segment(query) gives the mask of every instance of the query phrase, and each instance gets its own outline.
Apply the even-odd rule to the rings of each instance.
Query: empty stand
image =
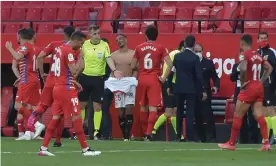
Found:
[[[26,16],[26,9],[24,8],[12,8],[10,18],[10,20],[25,20]]]
[[[191,8],[178,8],[176,14],[176,20],[180,20],[179,21],[175,21],[174,24],[175,24],[174,33],[190,33],[191,31],[192,24],[191,21],[185,21],[185,19],[192,19],[193,17],[193,9]]]
[[[249,7],[251,8],[247,8],[245,12],[244,19],[261,19],[262,15],[262,8],[256,7]],[[258,33],[260,28],[260,22],[258,21],[245,21],[244,24],[244,31],[247,33]]]
[[[38,27],[37,32],[40,33],[53,33],[54,31],[54,24],[48,23],[41,23],[37,24]]]
[[[1,1],[1,8],[7,8],[5,7],[9,8],[13,7],[13,1]]]
[[[4,27],[5,25],[4,33],[17,33],[17,31],[21,28],[21,24],[17,23],[5,23]]]
[[[44,1],[29,1],[28,6],[29,7],[42,7],[44,5]]]
[[[57,20],[72,20],[73,14],[73,10],[75,9],[67,7],[65,8],[59,8],[57,16]],[[63,28],[65,26],[70,25],[70,22],[68,21],[64,21],[60,22],[57,22],[54,24],[61,28]]]
[[[77,8],[79,7],[75,8],[73,16],[73,20],[88,20],[89,18],[89,9],[87,8]],[[84,26],[88,26],[88,21],[76,21],[72,24],[75,24],[73,25],[77,27]]]
[[[127,21],[125,22],[124,23],[124,33],[139,33],[140,27],[140,22],[134,21]],[[142,19],[142,8],[136,7],[131,7],[127,9],[126,19]]]
[[[103,2],[97,1],[77,1],[75,5],[75,7],[84,7],[95,10],[98,10],[103,8]]]
[[[261,31],[264,31],[268,33],[276,33],[276,21],[263,21],[261,24]]]
[[[10,19],[11,9],[12,8],[1,8],[1,20],[9,20]]]
[[[41,20],[55,20],[57,17],[57,8],[55,7],[45,7],[47,8],[43,8]]]
[[[29,1],[14,1],[13,5],[16,7],[24,7],[22,6],[26,7],[29,3]]]
[[[60,7],[73,7],[74,6],[76,2],[74,1],[60,1],[59,6]]]
[[[211,11],[210,15],[210,19],[222,19],[223,17],[224,12],[223,7],[224,6],[214,6]],[[213,27],[213,26],[218,27],[220,26],[221,22],[222,21],[212,21],[211,23],[210,21],[208,26]]]
[[[276,7],[276,2],[274,1],[260,1],[259,6],[262,7]]]
[[[267,8],[263,8],[262,14],[262,18],[265,19],[275,19],[276,17],[276,7],[271,7]]]
[[[114,19],[118,19],[121,11],[121,3],[119,2],[104,2],[103,18],[106,20]],[[112,23],[110,22],[105,21],[101,23],[100,28],[101,26],[101,31],[105,33],[112,33],[113,31]]]
[[[26,15],[26,20],[40,20],[41,18],[42,8],[29,8]]]
[[[148,7],[144,9],[143,16],[143,20],[145,20],[141,23],[141,27],[140,32],[144,33],[145,29],[148,25],[154,24],[154,21],[145,21],[148,20],[158,20],[159,12],[159,8],[153,7]]]
[[[161,7],[175,7],[177,2],[175,1],[161,1],[160,5],[158,6]]]
[[[44,4],[43,8],[44,7],[55,7],[59,6],[59,3],[61,2],[57,1],[45,1]]]
[[[165,6],[167,7],[162,7],[160,11],[159,19],[164,20],[174,20],[176,16],[176,9],[175,7],[171,7]],[[162,33],[173,33],[174,26],[174,22],[172,21],[159,21],[158,24],[158,28],[161,34]]]
[[[177,1],[176,6],[177,7],[184,7],[195,8],[196,6],[200,6],[200,3],[202,2],[198,1]]]
[[[259,1],[242,1],[241,4],[243,7],[244,8],[246,9],[252,7],[257,7],[261,4],[260,3]]]
[[[210,11],[209,7],[196,7],[196,8],[194,12],[193,18],[196,19],[209,19],[210,15]],[[208,26],[208,21],[202,21],[201,24],[201,30],[207,30]],[[194,20],[193,25],[192,31],[194,32],[198,32],[198,23],[199,22],[195,21]]]

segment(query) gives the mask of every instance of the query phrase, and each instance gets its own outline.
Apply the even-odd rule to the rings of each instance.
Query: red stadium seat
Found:
[[[243,7],[244,8],[246,9],[252,7],[257,7],[261,4],[260,3],[259,1],[243,1],[241,2]]]
[[[200,6],[204,6],[212,8],[216,5],[216,2],[214,1],[208,2],[210,1],[202,1],[204,2],[200,2]]]
[[[158,20],[159,12],[159,8],[153,7],[148,7],[144,9],[144,11],[143,16],[142,16],[144,20],[141,24],[141,27],[140,32],[144,33],[145,29],[148,25],[154,24],[154,21],[145,21],[148,20]]]
[[[5,28],[5,24],[1,23],[1,33],[4,33]]]
[[[124,22],[124,27],[123,32],[126,33],[139,33],[140,28],[140,24],[139,22],[131,21],[128,21]]]
[[[153,7],[148,7],[144,9],[143,18],[144,19],[158,19],[159,12],[159,8]]]
[[[1,8],[9,8],[13,7],[13,1],[1,1]]]
[[[276,7],[272,8],[274,7],[270,8],[263,8],[262,18],[265,19],[275,19],[276,17]]]
[[[174,33],[190,33],[191,31],[192,24],[191,21],[176,21],[174,22],[175,26]],[[193,17],[193,9],[191,8],[178,8],[176,14],[176,19],[179,20],[192,19]]]
[[[75,7],[83,7],[90,8],[95,10],[102,9],[103,7],[103,2],[99,1],[77,1],[75,5]]]
[[[194,12],[194,19],[209,19],[210,15],[210,9],[207,7],[196,7],[195,11]]]
[[[175,19],[176,15],[176,8],[174,7],[162,7],[160,11],[159,18],[160,19]]]
[[[12,8],[11,13],[10,20],[25,20],[26,16],[26,9],[24,8]]]
[[[9,20],[10,19],[11,9],[12,8],[1,8],[1,20]]]
[[[44,7],[55,7],[59,6],[59,3],[61,2],[57,1],[45,1],[44,3]]]
[[[24,5],[24,7],[28,6],[29,2],[30,1],[14,1],[13,5],[16,7],[23,7]]]
[[[177,2],[175,1],[161,1],[160,5],[158,6],[161,7],[175,7]]]
[[[44,5],[44,1],[29,1],[29,2],[28,6],[31,7],[42,7]]]
[[[268,33],[276,33],[276,21],[263,21],[261,24],[261,31],[264,31]]]
[[[174,24],[173,21],[162,21],[158,22],[158,29],[160,33],[173,33],[174,28]]]
[[[74,1],[60,1],[59,6],[60,7],[73,7],[74,6],[76,2]]]
[[[262,7],[276,7],[276,2],[274,1],[260,1],[260,2],[259,6]]]
[[[37,32],[40,33],[53,33],[54,31],[54,25],[49,23],[40,23],[36,26],[38,26],[38,28]]]
[[[210,19],[222,19],[223,17],[224,12],[223,7],[224,6],[214,6],[211,11],[210,15]],[[221,23],[221,21],[213,21],[209,23],[211,26],[216,25],[214,26],[219,27]]]
[[[52,8],[48,7],[50,8],[43,8],[43,10],[41,20],[55,20],[57,17],[57,8]]]
[[[42,8],[28,8],[27,15],[26,16],[26,20],[40,20],[41,18]]]
[[[177,7],[182,7],[195,8],[196,6],[200,6],[200,2],[198,1],[177,1],[176,6]]]
[[[206,21],[202,21],[201,24],[201,31],[206,31],[208,27],[208,22]],[[193,22],[192,31],[193,33],[197,33],[198,31],[198,22],[196,21]]]
[[[262,15],[262,9],[258,7],[249,7],[251,8],[247,8],[245,12],[244,19],[261,19]],[[258,33],[260,28],[260,24],[259,21],[245,21],[244,24],[244,31],[247,33]]]
[[[5,28],[4,33],[17,33],[17,31],[21,28],[21,24],[17,23],[5,23]]]
[[[105,1],[104,3],[103,18],[104,20],[117,19],[118,19],[121,11],[121,2],[111,1]],[[110,22],[104,21],[100,23],[101,32],[106,33],[112,33],[113,31],[112,23]]]
[[[1,88],[1,128],[6,126],[7,124],[7,119],[10,106],[10,103],[13,97],[13,87],[3,87],[5,88]]]
[[[237,3],[239,2],[230,2],[224,1],[224,14],[223,19],[236,19],[240,16],[241,8],[239,4]],[[235,22],[233,21],[222,21],[220,25],[216,31],[217,32],[231,32],[233,27],[235,24]]]
[[[57,20],[71,20],[73,15],[73,8],[59,8],[57,16]]]
[[[87,8],[80,8],[76,7],[74,11],[73,18],[73,20],[88,20],[89,18],[89,9]],[[77,27],[82,26],[88,26],[88,21],[76,21],[72,24],[75,24],[73,25]]]
[[[142,8],[138,7],[129,7],[127,11],[126,18],[127,19],[141,19],[142,17]]]

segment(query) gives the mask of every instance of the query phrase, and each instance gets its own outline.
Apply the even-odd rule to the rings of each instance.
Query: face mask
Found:
[[[268,40],[265,40],[261,41],[258,43],[260,48],[264,48],[264,47],[268,46]]]
[[[196,53],[196,54],[200,59],[201,61],[203,57],[202,58],[202,53]]]
[[[244,56],[242,55],[239,56],[239,61],[240,61],[244,60]]]

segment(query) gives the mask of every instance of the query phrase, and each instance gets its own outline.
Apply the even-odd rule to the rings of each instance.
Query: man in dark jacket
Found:
[[[258,35],[259,50],[258,51],[270,64],[272,66],[273,70],[270,76],[266,81],[264,84],[264,106],[266,107],[265,112],[267,112],[266,123],[267,121],[268,127],[269,129],[271,125],[274,135],[274,143],[276,143],[276,51],[272,48],[270,46],[268,42],[268,33],[264,32],[260,32]],[[261,74],[263,72],[263,68],[262,70]]]
[[[204,90],[207,94],[207,99],[203,101],[202,96],[201,92],[197,97],[195,111],[195,116],[196,128],[201,141],[204,142],[215,142],[216,140],[215,118],[211,105],[212,96],[212,92],[217,93],[219,89],[220,85],[220,80],[216,72],[216,70],[213,61],[206,58],[202,56],[203,50],[203,46],[200,44],[196,44],[194,48],[194,51],[199,58],[200,60],[203,71]],[[207,131],[207,137],[206,137],[205,133],[205,128],[203,122],[207,123],[206,129]],[[214,87],[211,88],[210,81],[210,79],[212,79],[214,83]]]

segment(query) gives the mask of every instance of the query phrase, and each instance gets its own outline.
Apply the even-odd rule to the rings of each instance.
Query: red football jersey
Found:
[[[168,56],[168,52],[167,52],[166,48],[161,45],[154,42],[145,42],[136,47],[134,55],[134,58],[138,59],[139,65],[139,74],[142,75],[157,75],[159,76],[161,72],[161,67],[165,56]]]
[[[52,77],[54,80],[54,70],[55,58],[56,50],[66,42],[63,41],[56,41],[52,42],[46,46],[43,50],[46,54],[47,55],[52,55],[52,57],[50,63],[50,69],[48,77]]]
[[[73,64],[77,62],[80,52],[80,50],[73,50],[70,45],[65,45],[58,48],[56,53],[55,70],[54,74],[55,74],[56,81],[56,85],[68,85],[68,90],[72,87],[74,85],[69,82],[74,79],[72,75],[68,66],[69,64]]]
[[[262,65],[264,61],[262,57],[255,51],[250,50],[245,52],[244,53],[244,60],[247,61],[247,69],[246,78],[246,82],[249,81],[259,81],[261,76],[261,71]]]
[[[27,42],[21,46],[17,49],[17,52],[24,55],[24,58],[18,61],[19,66],[19,70],[21,78],[21,83],[25,84],[35,82],[39,82],[38,71],[37,73],[36,66],[36,59],[39,53],[40,49],[32,44]]]

